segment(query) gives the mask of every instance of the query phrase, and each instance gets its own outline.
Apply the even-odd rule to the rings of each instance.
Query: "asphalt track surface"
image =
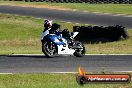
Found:
[[[42,8],[36,8],[26,7],[10,6],[4,5],[0,5],[0,13],[19,14],[17,15],[21,15],[30,16],[41,18],[45,18],[55,20],[59,20],[64,21],[77,23],[90,24],[101,25],[105,26],[112,25],[121,25],[126,27],[127,28],[132,28],[132,16],[129,17],[125,16],[121,16],[106,14],[97,14],[88,12],[74,11],[69,11],[57,10]]]
[[[127,71],[125,72],[132,71],[132,55],[89,55],[82,57],[84,58],[79,58],[72,56],[61,56],[53,58],[46,58],[45,56],[41,55],[6,55],[0,55],[0,73],[41,73],[58,72],[77,72],[77,70],[80,65],[88,72],[100,72],[104,71],[109,72],[116,72],[120,71],[122,72]]]

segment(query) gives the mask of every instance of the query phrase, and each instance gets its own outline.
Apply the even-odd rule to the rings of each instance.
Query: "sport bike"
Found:
[[[60,55],[73,55],[77,57],[81,57],[85,55],[85,48],[83,44],[79,41],[75,41],[74,39],[77,35],[79,32],[70,32],[66,30],[68,29],[64,29],[61,33],[62,34],[58,35],[54,33],[48,34],[42,38],[41,43],[42,41],[42,52],[48,57],[54,57]]]

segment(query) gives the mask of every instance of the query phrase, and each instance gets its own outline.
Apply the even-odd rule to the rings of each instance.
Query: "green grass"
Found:
[[[131,82],[130,84],[87,84],[83,86],[78,85],[76,81],[76,74],[14,74],[12,75],[0,75],[0,88],[131,88],[132,86]]]
[[[40,39],[41,33],[43,30],[43,19],[39,19],[31,17],[26,17],[11,15],[4,14],[0,14],[0,54],[42,54],[41,49],[41,43]],[[132,30],[127,31],[129,32],[130,38],[126,40],[122,40],[115,42],[111,42],[95,44],[85,44],[87,53],[92,54],[128,54],[132,54]],[[62,29],[67,28],[71,31],[72,31],[72,27],[75,25],[84,25],[82,24],[77,24],[69,23],[58,21],[53,21],[62,25]]]
[[[1,1],[0,4],[11,5],[21,5],[19,4],[24,5],[28,5],[26,6],[34,5],[34,7],[37,6],[41,5],[42,7],[42,5],[55,6],[59,6],[60,8],[75,9],[83,11],[97,12],[106,13],[122,14],[127,14],[131,15],[132,13],[132,5],[128,4],[94,4],[80,3],[55,3],[41,2],[15,2],[11,1],[13,2],[6,1],[8,2],[4,1]],[[54,6],[53,8],[55,8]]]

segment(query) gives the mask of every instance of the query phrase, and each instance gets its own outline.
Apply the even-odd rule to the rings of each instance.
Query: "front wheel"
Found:
[[[75,48],[74,56],[79,57],[81,57],[85,55],[86,51],[84,45],[82,43],[78,43],[77,46],[76,50]]]
[[[57,48],[56,44],[52,43],[54,42],[49,41],[45,41],[43,42],[42,43],[42,51],[46,56],[52,58],[50,57],[55,57],[57,54]]]

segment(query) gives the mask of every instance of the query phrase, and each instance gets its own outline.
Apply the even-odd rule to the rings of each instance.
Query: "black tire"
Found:
[[[57,54],[57,45],[50,41],[46,41],[42,42],[42,52],[44,53],[46,57],[52,58],[56,56]],[[52,46],[49,45],[49,43],[52,43]],[[49,48],[52,47],[52,49]],[[51,49],[52,53],[50,51]],[[49,50],[48,51],[48,49],[49,49]],[[53,50],[55,51],[52,51]]]
[[[74,55],[74,56],[79,57],[83,57],[84,56],[86,52],[85,48],[83,44],[81,44],[83,49],[82,50],[78,49],[75,50]]]

